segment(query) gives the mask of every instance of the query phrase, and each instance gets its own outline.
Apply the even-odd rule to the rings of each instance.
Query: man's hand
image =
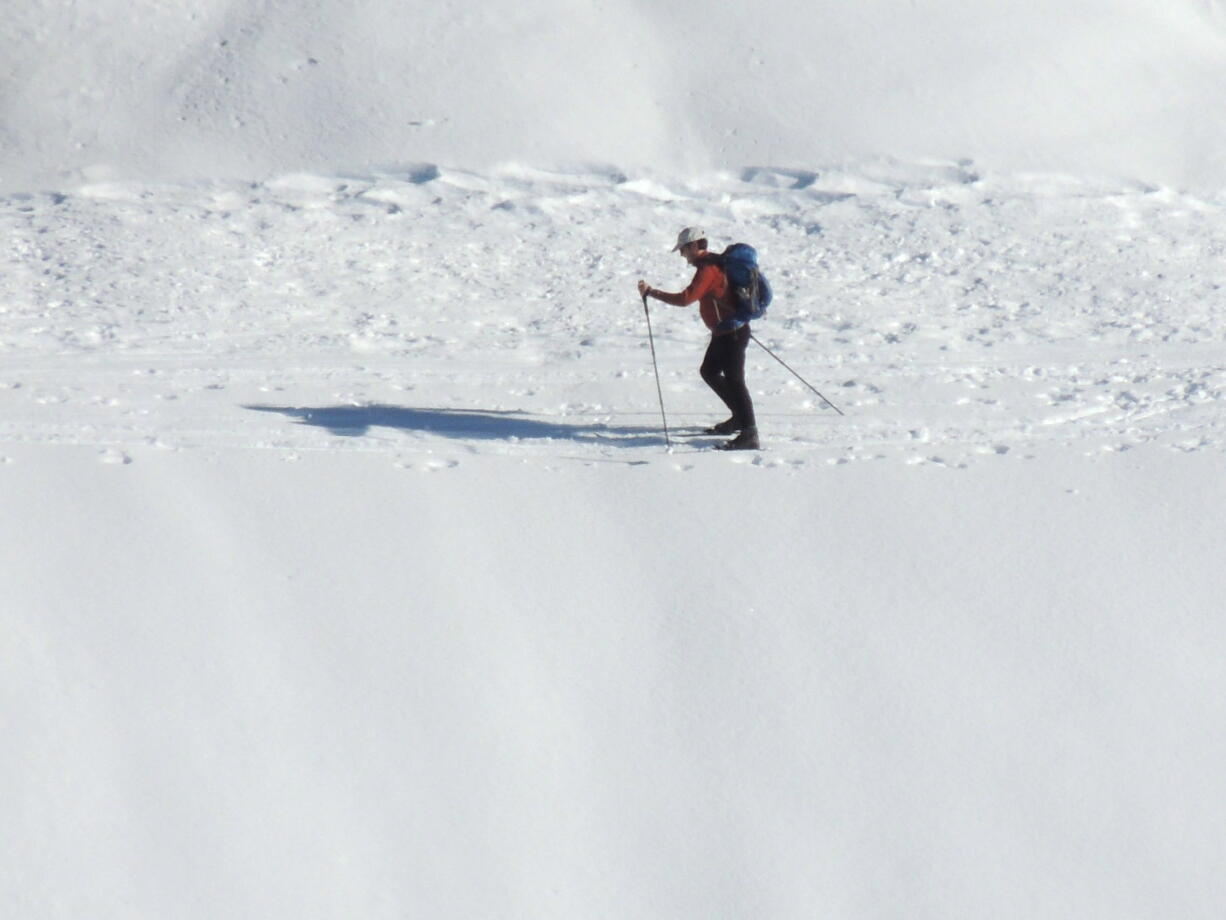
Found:
[[[638,285],[638,289],[640,296],[645,298],[652,289],[645,281],[639,279]]]

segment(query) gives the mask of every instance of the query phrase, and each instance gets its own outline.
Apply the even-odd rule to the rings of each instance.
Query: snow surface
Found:
[[[1220,3],[868,3],[743,11],[688,3],[352,4],[62,4],[29,0],[0,29],[0,224],[0,586],[0,913],[21,918],[401,917],[1216,918],[1226,909],[1226,631],[1220,522],[1225,511],[1226,184],[1222,182]],[[778,298],[756,335],[847,414],[839,417],[760,347],[747,365],[766,450],[723,455],[696,431],[723,414],[695,372],[706,336],[693,311],[651,306],[672,450],[666,450],[638,279],[679,290],[690,271],[669,249],[679,227],[757,244]],[[766,88],[772,102],[748,140],[728,133]],[[748,75],[731,104],[715,94],[729,60]]]
[[[152,0],[16,0],[0,26],[0,192],[110,178],[249,178],[425,161],[485,170],[513,160],[556,169],[598,162],[681,173],[759,165],[808,169],[869,156],[967,158],[996,168],[1121,175],[1184,187],[1226,186],[1226,121],[1217,114],[1226,92],[1226,4],[1221,0],[864,0],[758,0],[754,4],[704,0],[434,0],[428,3],[399,0],[199,0],[186,4]]]

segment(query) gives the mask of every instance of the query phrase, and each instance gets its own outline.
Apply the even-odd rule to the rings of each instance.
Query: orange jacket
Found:
[[[687,306],[698,300],[701,319],[709,329],[714,329],[719,321],[735,312],[735,304],[724,273],[718,266],[712,263],[699,265],[692,281],[684,291],[674,294],[653,289],[651,297],[675,306]]]

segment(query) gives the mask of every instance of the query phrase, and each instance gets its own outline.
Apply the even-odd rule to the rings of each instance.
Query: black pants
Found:
[[[719,335],[713,335],[700,368],[701,377],[728,407],[739,429],[756,427],[753,405],[744,379],[745,356],[751,333],[750,327],[745,325],[732,332]]]

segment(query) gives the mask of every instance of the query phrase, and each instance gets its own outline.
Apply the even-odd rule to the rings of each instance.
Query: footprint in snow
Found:
[[[132,463],[132,458],[126,453],[117,449],[104,449],[99,454],[99,462],[109,465],[126,465]]]
[[[432,473],[459,467],[460,461],[453,459],[432,459],[422,462],[418,462],[410,460],[397,460],[394,464],[397,468]]]

